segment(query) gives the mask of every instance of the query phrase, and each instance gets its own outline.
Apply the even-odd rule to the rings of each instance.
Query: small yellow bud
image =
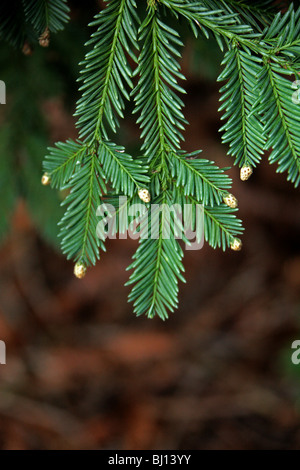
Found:
[[[44,175],[42,177],[41,181],[42,185],[47,186],[48,184],[49,186],[51,182],[51,178],[49,174],[48,173],[44,173]]]
[[[253,170],[251,166],[243,166],[240,170],[240,179],[243,181],[245,181],[249,179],[253,172]]]
[[[75,264],[74,269],[74,275],[79,279],[81,279],[85,277],[87,270],[86,265],[83,263],[79,262]]]
[[[150,202],[151,198],[150,193],[148,190],[149,189],[141,189],[138,191],[138,195],[141,200],[146,203]]]
[[[229,193],[223,197],[223,200],[225,204],[231,208],[237,208],[238,206],[238,201],[234,195]]]
[[[236,237],[230,245],[230,248],[234,251],[240,251],[242,248],[242,241],[239,239],[237,238]]]

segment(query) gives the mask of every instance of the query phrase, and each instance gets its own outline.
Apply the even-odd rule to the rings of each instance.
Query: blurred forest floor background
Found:
[[[240,182],[237,167],[229,171],[234,180],[233,191],[239,201],[240,215],[244,223],[243,249],[240,253],[215,251],[207,246],[198,252],[185,251],[187,285],[181,285],[180,309],[165,322],[134,317],[131,305],[127,304],[126,272],[136,245],[135,241],[109,241],[100,262],[80,281],[73,277],[73,265],[45,240],[37,228],[34,213],[44,213],[48,225],[56,227],[56,219],[45,203],[51,188],[42,188],[35,200],[36,212],[30,206],[25,196],[17,199],[9,233],[0,249],[0,337],[7,345],[7,364],[0,366],[0,449],[300,449],[300,366],[291,365],[291,343],[300,337],[300,194],[265,160],[247,183]],[[17,84],[10,85],[9,75],[16,76],[17,67],[23,67],[24,75],[15,78],[24,94],[33,78],[41,83],[42,96],[37,97],[47,132],[45,146],[76,135],[72,114],[77,96],[75,80],[79,70],[77,64],[84,54],[82,43],[89,35],[86,25],[96,9],[95,1],[86,2],[84,7],[74,0],[71,24],[52,40],[49,50],[36,50],[31,57],[23,57],[4,44],[0,44],[1,70],[6,78],[9,100],[16,107],[15,114],[9,117],[8,126],[19,126],[19,108],[13,94]],[[186,116],[189,123],[186,134],[186,150],[203,149],[203,157],[211,158],[221,166],[233,165],[219,139],[218,88],[214,81],[220,69],[220,54],[213,44],[188,39],[181,65],[187,77]],[[130,115],[123,124],[118,138],[129,148],[136,148],[139,131]],[[40,186],[41,163],[46,150],[42,143],[38,146],[39,162],[35,178]],[[31,105],[28,93],[23,112],[25,117]],[[33,138],[35,126],[27,138]]]

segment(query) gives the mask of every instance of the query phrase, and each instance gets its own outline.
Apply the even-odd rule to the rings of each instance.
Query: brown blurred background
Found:
[[[267,156],[248,182],[240,182],[237,167],[229,171],[234,180],[233,191],[239,200],[240,216],[244,222],[243,250],[239,253],[215,251],[207,246],[197,252],[185,252],[187,285],[181,285],[180,308],[166,323],[158,319],[135,318],[127,301],[128,288],[123,287],[128,275],[125,270],[137,245],[134,241],[109,241],[100,261],[81,282],[72,276],[73,265],[45,240],[38,229],[25,197],[18,197],[10,229],[0,250],[0,337],[7,345],[7,365],[0,365],[0,449],[298,449],[300,445],[300,367],[291,363],[291,343],[300,337],[299,321],[300,301],[300,195],[273,166],[268,165]],[[220,54],[212,42],[197,44],[188,36],[182,66],[187,77],[186,116],[190,123],[186,133],[186,150],[203,149],[203,156],[215,160],[221,167],[234,164],[219,141],[218,89],[214,81],[219,71]],[[72,25],[54,39],[49,51],[35,52],[27,61],[37,61],[35,54],[44,54],[43,67],[54,69],[62,83],[70,83],[67,89],[57,88],[39,101],[48,134],[48,143],[76,136],[72,114],[76,93],[75,78],[78,74],[77,62],[83,55],[82,43],[89,33],[84,26],[92,17],[96,2],[90,1],[85,15],[79,2],[74,2]],[[119,137],[129,148],[137,145],[138,131],[129,112]],[[73,63],[63,55],[69,41],[74,50]],[[16,52],[14,64],[24,60]],[[46,151],[40,147],[40,162]],[[43,198],[38,201],[43,212]]]

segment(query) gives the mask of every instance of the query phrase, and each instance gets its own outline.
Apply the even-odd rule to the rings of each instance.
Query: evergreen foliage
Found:
[[[32,26],[38,35],[42,34],[47,27],[51,32],[56,32],[64,28],[64,24],[69,21],[69,9],[66,4],[66,0],[22,0],[23,5],[26,19]]]
[[[67,190],[66,211],[60,222],[63,253],[83,266],[93,265],[99,257],[99,249],[105,249],[105,240],[97,235],[97,208],[103,201],[122,210],[117,204],[118,196],[128,196],[125,207],[137,201],[141,190],[151,195],[151,203],[144,203],[146,209],[155,204],[156,209],[140,219],[140,242],[130,267],[132,271],[128,285],[133,285],[128,299],[133,302],[135,314],[165,319],[178,306],[178,282],[184,281],[183,250],[177,238],[185,240],[184,223],[178,213],[174,213],[170,224],[171,207],[176,203],[182,216],[186,203],[193,208],[191,226],[195,226],[195,208],[201,203],[204,213],[204,239],[214,248],[231,248],[243,230],[235,209],[225,204],[232,183],[226,172],[207,159],[200,157],[201,150],[189,153],[183,149],[184,129],[187,122],[183,114],[184,77],[180,68],[181,51],[184,45],[172,19],[188,24],[196,38],[215,38],[223,54],[220,95],[221,129],[223,142],[228,145],[228,153],[239,167],[256,167],[268,150],[270,163],[276,163],[278,172],[287,172],[287,178],[298,187],[300,180],[300,136],[298,128],[300,108],[292,99],[294,91],[291,83],[299,77],[300,27],[300,10],[291,5],[282,12],[282,6],[271,1],[150,0],[137,4],[135,0],[107,0],[105,8],[96,15],[91,25],[94,31],[86,45],[89,49],[81,65],[80,88],[81,95],[76,108],[78,139],[58,143],[49,150],[44,162],[44,169],[51,179],[51,187]],[[56,33],[67,20],[68,8],[63,0],[23,1],[13,16],[8,1],[1,4],[0,36],[12,43],[22,45],[26,34],[39,35],[47,28]],[[139,155],[130,155],[123,146],[116,143],[116,134],[129,99],[134,103],[134,112],[141,130],[141,147]],[[157,221],[159,229],[156,238],[143,237],[145,226]],[[121,233],[127,230],[131,220],[129,216],[114,228]],[[7,191],[7,205],[11,205],[11,196]],[[170,237],[164,237],[167,226]]]
[[[1,0],[0,7],[0,38],[17,47],[23,47],[25,42],[35,43],[47,27],[49,31],[54,33],[62,29],[69,20],[69,9],[65,0]]]

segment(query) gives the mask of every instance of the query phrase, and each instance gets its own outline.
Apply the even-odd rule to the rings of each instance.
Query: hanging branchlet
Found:
[[[55,33],[63,29],[65,24],[69,21],[69,8],[66,0],[22,0],[26,21],[31,24],[34,30],[38,35],[39,42],[42,47],[47,47],[49,44],[50,32]]]
[[[16,1],[6,0],[1,0],[0,5],[0,38],[15,47],[22,49],[25,55],[30,55],[32,51],[32,45],[39,42],[41,46],[46,47],[49,45],[49,37],[50,33],[56,33],[64,28],[65,24],[69,21],[69,8],[67,4],[67,0],[20,0]]]
[[[197,205],[210,204],[213,209],[205,212],[205,236],[208,242],[214,246],[229,246],[231,237],[241,232],[240,222],[232,215],[224,222],[221,214],[224,210],[222,204],[224,190],[231,188],[231,182],[227,175],[210,161],[199,158],[199,151],[188,154],[180,149],[186,121],[182,112],[183,102],[178,95],[186,93],[181,84],[185,78],[181,72],[179,63],[180,50],[183,45],[178,33],[166,23],[159,4],[149,6],[148,14],[140,29],[140,39],[143,43],[137,70],[139,81],[134,93],[136,106],[135,111],[138,115],[137,121],[141,128],[142,148],[149,162],[151,173],[151,193],[155,195],[154,202],[163,206],[160,219],[154,212],[151,218],[159,222],[158,237],[154,240],[141,240],[130,269],[134,270],[128,283],[133,286],[129,299],[134,303],[134,310],[137,315],[146,314],[150,319],[156,314],[165,320],[178,304],[178,281],[184,281],[183,252],[176,238],[184,238],[183,228],[179,219],[175,217],[173,229],[168,235],[168,240],[164,239],[164,228],[168,223],[168,213],[175,201],[181,206],[182,214],[186,204],[192,205],[194,212]],[[147,277],[141,275],[145,269],[145,259],[153,261],[152,267],[147,270]],[[236,207],[234,196],[230,198],[231,207]],[[221,211],[213,210],[214,205],[219,207]]]
[[[116,132],[119,125],[119,118],[123,116],[123,110],[132,88],[132,71],[129,64],[128,55],[135,59],[134,51],[138,48],[137,37],[137,25],[139,20],[136,11],[136,4],[134,0],[112,0],[106,9],[97,14],[91,25],[97,28],[88,44],[90,49],[82,63],[81,87],[82,95],[77,104],[76,110],[80,139],[76,143],[70,140],[65,143],[58,143],[55,148],[50,148],[43,167],[51,174],[56,187],[69,187],[70,191],[64,203],[67,208],[61,223],[62,248],[67,257],[79,260],[87,266],[95,264],[100,255],[99,249],[105,250],[104,241],[97,236],[97,221],[96,212],[107,192],[107,185],[112,186],[116,193],[131,197],[142,187],[149,182],[148,167],[140,159],[134,158],[126,152],[124,147],[115,144],[107,137],[110,131]],[[104,30],[108,33],[103,35]]]

